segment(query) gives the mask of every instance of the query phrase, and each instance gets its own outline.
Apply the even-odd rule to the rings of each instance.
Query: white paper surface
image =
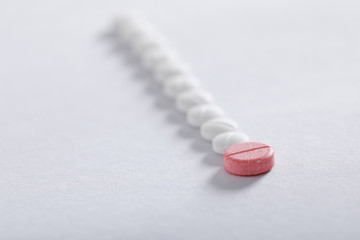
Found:
[[[0,239],[226,239],[359,239],[360,205],[360,152],[359,147],[360,123],[360,62],[359,1],[149,1],[142,0],[132,1],[44,1],[7,1],[0,3],[0,200]],[[168,38],[193,68],[205,87],[213,93],[217,101],[253,140],[273,145],[276,153],[276,165],[270,173],[255,177],[239,177],[228,174],[223,170],[222,156],[212,153],[210,143],[201,139],[198,129],[187,126],[184,115],[176,111],[172,102],[162,95],[161,89],[146,76],[139,73],[137,63],[126,58],[124,52],[115,50],[111,41],[100,38],[115,15],[130,8],[142,11]]]

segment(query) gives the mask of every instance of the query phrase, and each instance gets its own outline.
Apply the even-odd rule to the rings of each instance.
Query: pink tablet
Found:
[[[224,153],[224,165],[226,170],[230,173],[237,175],[248,176],[255,175],[267,172],[271,170],[274,165],[274,152],[272,147],[268,145],[262,143],[254,142],[246,142],[233,145],[226,149]]]

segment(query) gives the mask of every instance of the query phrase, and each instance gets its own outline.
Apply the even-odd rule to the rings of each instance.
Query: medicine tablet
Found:
[[[207,121],[216,118],[223,116],[223,110],[219,107],[213,104],[204,104],[196,106],[195,106],[188,110],[187,113],[187,120],[190,125],[195,126],[200,126]]]
[[[179,94],[185,91],[196,88],[200,86],[200,82],[199,81],[196,77],[189,75],[184,74],[186,75],[180,75],[174,76],[170,78],[164,84],[164,93],[168,96],[174,98]]]
[[[181,75],[190,74],[191,71],[189,66],[183,62],[178,59],[170,59],[167,61],[161,61],[160,64],[155,65],[153,69],[153,73],[156,81],[160,82],[162,83],[166,81],[171,77],[177,75]]]
[[[270,171],[274,165],[275,160],[274,156],[274,152],[272,147],[262,143],[252,142],[247,142],[233,145],[226,149],[224,153],[224,165],[226,170],[231,173],[237,175],[247,176],[261,174]]]
[[[178,58],[178,54],[174,51],[162,46],[156,46],[155,44],[151,47],[149,46],[145,49],[139,55],[140,60],[143,66],[149,70],[152,70],[159,67],[160,64],[167,61],[177,61]],[[159,81],[165,79],[155,79]]]
[[[140,58],[140,61],[147,49],[158,48],[166,44],[162,42],[162,40],[155,36],[149,36],[147,33],[143,32],[137,32],[132,38],[129,42],[129,44],[134,54]]]
[[[116,25],[116,29],[123,41],[126,41],[127,43],[131,43],[130,42],[135,35],[140,32],[143,32],[143,29],[140,27],[144,24],[141,23],[140,19],[131,19],[123,18],[118,21]]]
[[[213,98],[213,96],[208,91],[201,89],[193,89],[188,91],[180,93],[177,97],[176,100],[176,106],[180,111],[185,112],[191,108],[197,105],[204,104],[212,102]]]
[[[211,120],[208,121],[201,125],[201,135],[204,139],[208,140],[212,140],[216,136],[225,132],[233,132],[237,131],[238,127],[238,124],[234,121],[233,120],[228,118],[222,117],[223,118],[218,118]]]
[[[214,151],[221,154],[229,147],[235,144],[246,142],[250,141],[249,140],[249,138],[246,134],[239,132],[226,132],[216,136],[212,141],[212,146]]]
[[[120,18],[115,21],[114,29],[116,34],[118,34],[118,36],[123,37],[126,33],[126,32],[134,29],[133,25],[134,25],[133,21],[128,18],[124,17],[125,18]]]

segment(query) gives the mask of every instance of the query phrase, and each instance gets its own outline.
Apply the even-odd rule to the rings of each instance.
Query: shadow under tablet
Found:
[[[240,190],[245,189],[251,186],[260,180],[265,174],[254,176],[249,177],[245,176],[239,176],[231,174],[229,174],[223,167],[210,179],[209,183],[215,187],[219,189],[226,190]]]

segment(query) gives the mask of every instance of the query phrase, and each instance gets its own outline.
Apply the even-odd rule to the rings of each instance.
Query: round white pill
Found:
[[[134,36],[130,43],[133,52],[142,60],[145,54],[146,55],[149,50],[154,49],[160,50],[169,48],[166,46],[169,46],[168,45],[165,39],[159,34],[154,30],[149,30],[145,31],[145,30],[141,32],[140,31]]]
[[[127,42],[128,43],[132,40],[133,36],[137,36],[136,35],[139,31],[142,32],[141,28],[141,24],[139,20],[140,19],[124,18],[118,21],[116,26],[117,30],[123,41]]]
[[[135,54],[140,56],[144,48],[149,45],[157,44],[157,39],[154,39],[148,36],[150,35],[145,31],[138,31],[134,33],[129,40],[129,45],[134,54]]]
[[[201,135],[204,139],[208,140],[212,140],[214,138],[218,135],[227,132],[235,132],[238,128],[238,124],[234,121],[231,119],[223,117],[219,118],[218,118],[210,120],[201,125]]]
[[[231,146],[235,144],[246,142],[250,141],[249,140],[249,138],[246,134],[239,132],[226,132],[216,136],[212,141],[212,146],[213,150],[217,153],[223,154],[226,149]]]
[[[117,19],[116,19],[114,23],[114,30],[116,33],[121,34],[128,29],[133,22],[129,17],[122,17]]]
[[[176,106],[180,111],[185,112],[191,108],[197,105],[204,104],[212,102],[213,98],[212,94],[205,90],[201,89],[193,89],[180,93],[176,98]]]
[[[213,104],[204,104],[196,106],[195,106],[188,110],[187,113],[187,120],[190,125],[195,126],[200,126],[207,121],[216,118],[223,116],[223,110],[219,107]]]
[[[174,51],[160,44],[155,46],[155,44],[151,47],[149,46],[145,49],[139,54],[140,60],[143,66],[149,70],[155,71],[154,69],[158,68],[158,64],[159,65],[164,62],[169,61],[177,61],[174,59],[178,59],[178,54]]]
[[[164,93],[168,96],[174,98],[179,94],[185,91],[196,88],[200,86],[200,82],[199,81],[196,77],[189,75],[177,75],[170,78],[169,79],[169,80],[164,83]]]
[[[160,64],[155,65],[153,69],[155,80],[162,83],[168,80],[171,76],[183,74],[190,74],[191,71],[189,66],[183,62],[177,59],[170,59],[167,61],[163,61],[159,62]]]

